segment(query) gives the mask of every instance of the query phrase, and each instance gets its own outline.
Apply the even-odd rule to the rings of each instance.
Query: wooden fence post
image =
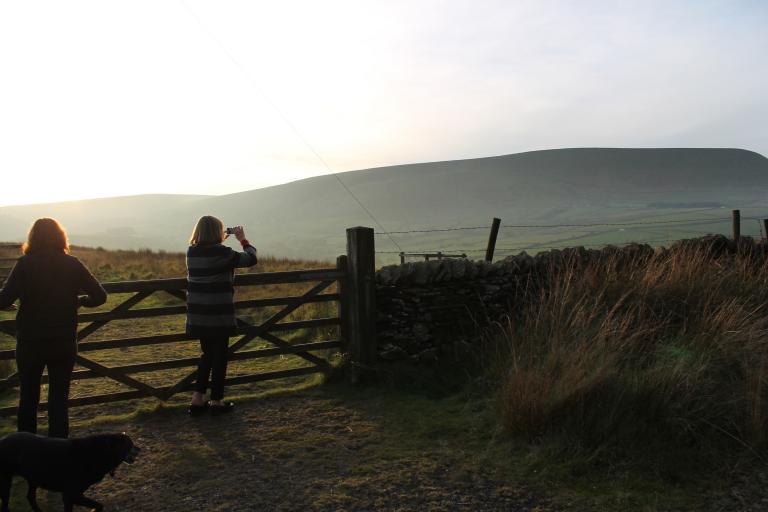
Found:
[[[352,369],[351,378],[354,383],[359,379],[361,370],[375,363],[377,350],[376,329],[375,280],[375,256],[374,229],[365,227],[355,227],[347,229],[347,251],[348,277],[346,281],[348,289],[346,293],[347,298],[348,346],[352,361]]]
[[[740,236],[740,210],[732,210],[732,226],[733,240],[738,243]]]
[[[485,259],[488,262],[492,262],[495,249],[496,242],[501,220],[498,218],[493,218],[491,230],[489,237]]]
[[[762,220],[763,228],[763,235],[764,239],[768,240],[768,219],[764,219]]]
[[[339,338],[342,344],[340,350],[344,353],[349,353],[349,307],[348,309],[350,285],[349,287],[348,258],[345,254],[337,257],[337,270],[344,273],[344,277],[338,281],[338,292],[340,296],[340,300],[338,308],[338,313],[340,321],[339,330]]]

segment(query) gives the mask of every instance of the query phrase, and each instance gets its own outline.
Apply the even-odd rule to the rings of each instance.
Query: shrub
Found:
[[[768,266],[748,256],[726,255],[715,257],[699,248],[662,251],[650,258],[627,261],[619,254],[585,264],[568,261],[528,287],[528,294],[505,320],[496,324],[492,336],[498,351],[495,370],[500,377],[498,395],[503,425],[510,434],[531,439],[554,435],[597,456],[639,453],[663,458],[685,456],[714,460],[725,450],[756,454],[765,446],[768,429],[768,411],[765,400],[768,356]]]

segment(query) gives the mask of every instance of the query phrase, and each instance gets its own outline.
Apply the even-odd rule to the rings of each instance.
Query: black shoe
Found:
[[[235,404],[231,401],[225,401],[220,405],[208,405],[212,416],[217,416],[226,413],[231,412],[234,408]]]
[[[202,405],[189,405],[188,410],[188,414],[191,416],[199,416],[205,414],[209,408],[208,402],[206,402]]]

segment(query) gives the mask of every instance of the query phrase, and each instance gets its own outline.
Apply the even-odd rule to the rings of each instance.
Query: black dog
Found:
[[[104,509],[101,504],[84,496],[84,492],[92,485],[102,480],[107,473],[112,474],[121,463],[133,463],[140,449],[136,447],[126,434],[103,434],[71,439],[50,438],[23,432],[8,435],[0,440],[0,497],[2,501],[0,512],[8,512],[10,491],[13,475],[19,475],[26,479],[28,484],[27,498],[34,512],[42,512],[36,501],[36,491],[38,487],[62,493],[66,512],[71,512],[74,505],[88,506],[98,511]]]

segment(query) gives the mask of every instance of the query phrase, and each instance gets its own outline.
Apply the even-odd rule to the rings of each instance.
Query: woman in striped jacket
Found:
[[[243,246],[244,252],[238,252],[221,244],[227,236],[222,221],[212,216],[204,216],[199,219],[192,234],[186,260],[188,273],[187,314],[186,329],[188,334],[200,339],[202,353],[198,367],[196,384],[189,410],[192,415],[204,413],[209,409],[213,415],[231,411],[234,406],[232,401],[223,401],[224,385],[226,374],[229,337],[236,334],[237,328],[234,307],[234,269],[240,267],[249,267],[257,264],[257,250],[248,242],[241,225],[230,230]],[[210,379],[210,402],[203,401]]]

